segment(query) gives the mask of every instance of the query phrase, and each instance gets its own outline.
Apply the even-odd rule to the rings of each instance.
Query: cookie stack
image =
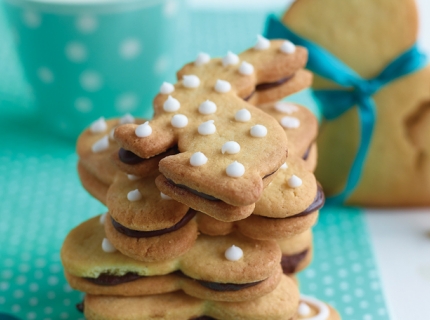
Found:
[[[294,274],[310,264],[312,253],[312,235],[310,229],[316,221],[324,196],[312,172],[316,164],[316,138],[318,125],[313,115],[301,106],[276,101],[310,85],[312,76],[303,69],[307,59],[307,51],[287,41],[272,41],[259,37],[255,46],[239,55],[230,52],[221,59],[212,59],[202,52],[194,62],[186,65],[178,73],[178,84],[163,83],[154,101],[154,118],[150,122],[128,116],[106,121],[102,118],[94,122],[79,138],[77,148],[79,158],[78,171],[83,185],[88,192],[107,206],[109,212],[90,219],[71,231],[64,242],[61,254],[67,279],[72,287],[86,293],[82,308],[87,319],[298,319],[305,319],[320,314],[321,319],[338,319],[337,313],[326,305],[311,298],[300,297]]]

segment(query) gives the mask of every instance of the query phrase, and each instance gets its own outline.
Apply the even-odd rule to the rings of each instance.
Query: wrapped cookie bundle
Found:
[[[340,319],[335,310],[313,298],[300,297],[294,274],[310,264],[312,253],[312,227],[324,202],[324,195],[313,174],[316,163],[316,148],[314,144],[318,125],[312,114],[301,106],[276,101],[310,85],[312,75],[303,69],[307,59],[307,51],[287,41],[272,41],[259,37],[256,46],[238,55],[229,52],[223,59],[213,59],[202,53],[178,72],[178,84],[163,83],[154,101],[154,120],[147,121],[129,116],[112,120],[97,119],[79,138],[77,149],[80,158],[78,170],[83,186],[95,197],[108,207],[108,213],[90,219],[71,231],[64,243],[61,253],[67,279],[72,287],[86,293],[82,308],[87,319],[298,319],[307,319],[318,315],[319,319]]]

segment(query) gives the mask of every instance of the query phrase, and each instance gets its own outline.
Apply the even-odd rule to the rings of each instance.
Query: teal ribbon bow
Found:
[[[321,90],[314,90],[314,94],[321,103],[322,114],[326,120],[333,120],[340,116],[357,104],[361,133],[359,147],[348,176],[344,189],[338,194],[327,199],[327,204],[339,204],[344,203],[355,189],[360,179],[371,141],[376,121],[376,106],[372,96],[386,85],[394,80],[423,68],[427,62],[426,56],[419,51],[416,44],[394,60],[377,76],[371,79],[363,79],[353,70],[325,49],[293,32],[274,15],[270,15],[267,20],[265,34],[268,39],[287,39],[293,43],[307,48],[309,53],[307,69],[318,75],[334,82],[345,89]]]

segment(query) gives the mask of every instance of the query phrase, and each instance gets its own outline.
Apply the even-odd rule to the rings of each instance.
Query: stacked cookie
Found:
[[[325,305],[303,296],[301,304],[294,274],[309,265],[312,255],[312,237],[310,229],[316,221],[324,196],[312,173],[316,163],[316,146],[317,122],[311,113],[301,106],[276,101],[310,85],[311,75],[303,69],[307,59],[307,51],[286,41],[270,41],[260,36],[256,45],[238,56],[230,52],[223,59],[211,59],[207,54],[199,54],[195,62],[188,64],[178,72],[178,84],[164,83],[154,101],[154,118],[151,122],[129,116],[107,121],[102,118],[93,123],[79,138],[77,149],[79,156],[78,170],[83,186],[108,207],[108,213],[88,220],[70,232],[65,241],[61,253],[67,279],[72,287],[86,293],[83,309],[88,319],[291,319],[311,317],[320,312],[327,319],[337,319],[337,313]]]

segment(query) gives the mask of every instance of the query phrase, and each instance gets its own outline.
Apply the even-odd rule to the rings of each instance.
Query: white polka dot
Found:
[[[93,106],[92,101],[88,98],[84,97],[80,97],[75,100],[74,105],[75,109],[80,112],[84,113],[88,113],[92,111],[93,110]]]
[[[349,307],[345,308],[345,313],[348,315],[350,315],[354,313],[354,309],[352,307]]]
[[[32,292],[37,292],[39,289],[39,285],[36,283],[31,283],[29,286],[29,290]]]
[[[71,292],[73,290],[67,282],[65,285],[64,283],[63,290],[65,292]]]
[[[9,283],[7,282],[1,282],[0,285],[0,291],[5,291],[9,289]]]
[[[38,303],[38,298],[34,297],[32,297],[31,299],[30,297],[29,304],[32,306],[36,306]]]
[[[87,91],[92,92],[99,91],[103,84],[103,81],[101,75],[95,71],[89,70],[83,72],[80,76],[80,82],[81,86]]]
[[[352,299],[350,295],[343,295],[342,298],[343,301],[346,302],[346,303],[351,301]]]
[[[32,28],[36,28],[40,26],[41,22],[41,18],[39,13],[32,11],[24,11],[22,17],[24,23],[27,27]]]
[[[121,95],[116,99],[115,106],[116,110],[123,113],[124,112],[128,112],[135,111],[138,106],[139,99],[137,95],[134,93],[125,93]]]
[[[373,316],[369,314],[367,314],[363,316],[363,320],[372,320],[373,318]]]
[[[56,285],[56,283],[57,285],[59,281],[58,277],[54,276],[50,276],[49,278],[48,276],[48,284],[52,286]]]
[[[63,305],[68,306],[71,304],[71,300],[69,299],[64,299],[63,301]]]
[[[386,314],[386,310],[384,308],[380,308],[379,310],[378,308],[378,314],[382,316]]]
[[[138,56],[141,51],[141,44],[139,40],[135,38],[128,38],[121,43],[119,48],[119,52],[122,58],[123,58],[127,60],[132,59]]]
[[[48,84],[53,82],[54,81],[54,77],[53,73],[49,68],[45,67],[41,67],[37,70],[37,74],[40,80],[45,83]]]
[[[326,288],[325,291],[324,290],[326,296],[333,296],[334,294],[334,290],[331,288]]]
[[[13,296],[18,299],[18,298],[22,298],[24,295],[24,291],[22,290],[16,290],[13,292]]]
[[[98,26],[98,22],[96,18],[96,17],[89,15],[85,15],[78,17],[76,21],[76,28],[81,32],[85,34],[91,33],[95,31],[96,30]]]
[[[333,282],[333,278],[330,276],[326,276],[323,278],[323,282],[326,284],[331,284]]]
[[[41,268],[45,266],[46,264],[46,263],[45,259],[41,258],[37,258],[39,259],[36,259],[35,263],[36,267]]]
[[[313,269],[309,269],[305,271],[305,274],[307,278],[314,278],[315,276],[315,271]]]
[[[25,284],[27,281],[27,277],[23,275],[21,275],[16,278],[16,283],[19,285]]]
[[[354,290],[354,292],[357,297],[362,297],[364,295],[364,291],[362,289],[358,288]]]
[[[69,314],[65,312],[63,312],[60,314],[60,318],[63,319],[68,319],[69,318]]]
[[[0,296],[0,305],[4,304],[6,300],[5,297]]]
[[[363,310],[364,309],[368,308],[369,304],[367,301],[362,301],[360,302],[360,306]]]
[[[360,272],[362,269],[361,265],[357,263],[352,266],[352,270],[355,272]]]
[[[31,320],[36,319],[37,315],[35,312],[30,312],[28,313],[27,314],[26,319]]]
[[[12,306],[12,311],[15,312],[15,313],[20,311],[21,309],[20,305],[16,304]]]
[[[375,290],[379,290],[380,286],[378,282],[372,282],[371,285],[371,289],[377,291]]]
[[[45,307],[44,309],[44,313],[47,314],[51,314],[53,312],[53,308],[51,307]]]
[[[158,75],[161,75],[165,73],[168,69],[170,65],[170,59],[165,55],[161,55],[157,60],[154,65],[154,73]]]
[[[13,274],[14,273],[10,270],[3,270],[1,274],[3,279],[8,279],[12,278]]]
[[[341,277],[346,277],[348,274],[347,270],[343,269],[341,269],[338,271],[338,275]]]
[[[81,43],[77,42],[71,42],[66,45],[65,52],[68,59],[73,62],[79,63],[85,61],[87,58],[87,50],[85,46]]]
[[[173,0],[168,0],[165,4],[163,8],[163,13],[165,17],[171,17],[175,16],[178,11],[178,5],[177,1]]]
[[[344,281],[340,283],[340,286],[339,284],[340,289],[344,290],[348,290],[349,288],[349,283]]]

